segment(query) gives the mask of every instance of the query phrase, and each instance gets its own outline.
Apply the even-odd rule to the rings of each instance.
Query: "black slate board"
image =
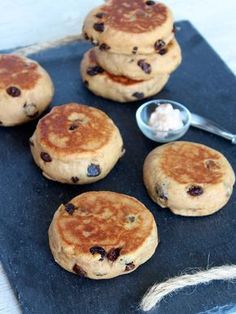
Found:
[[[141,103],[122,105],[98,98],[85,89],[80,80],[79,67],[82,54],[90,46],[84,42],[41,53],[33,57],[51,73],[57,91],[52,105],[62,104],[73,101],[84,103],[100,108],[113,118],[121,130],[127,151],[126,155],[117,165],[107,178],[95,184],[83,187],[62,185],[45,179],[33,162],[28,145],[28,139],[33,132],[36,122],[13,128],[1,128],[0,150],[0,171],[1,175],[0,194],[0,236],[1,260],[21,305],[24,313],[131,313],[138,312],[137,305],[144,292],[156,281],[160,282],[187,269],[236,263],[236,192],[225,208],[213,216],[202,218],[186,218],[175,216],[168,211],[158,208],[148,197],[142,182],[142,167],[145,156],[155,147],[154,143],[143,137],[135,124],[135,111]],[[142,201],[153,212],[159,227],[161,242],[154,256],[145,264],[132,274],[105,281],[94,281],[87,279],[81,279],[65,271],[54,263],[48,247],[47,229],[55,211],[60,204],[68,201],[78,194],[89,190],[110,190],[130,194]],[[189,22],[179,22],[181,29],[177,35],[183,51],[183,62],[166,87],[157,97],[171,99],[184,103],[193,111],[215,120],[236,133],[235,118],[236,81],[235,77]],[[154,313],[196,313],[229,304],[236,304],[236,285],[232,283],[215,282],[207,286],[186,289],[173,296],[165,299]],[[223,152],[236,170],[236,148],[228,142],[222,139],[192,128],[183,139],[203,143]]]

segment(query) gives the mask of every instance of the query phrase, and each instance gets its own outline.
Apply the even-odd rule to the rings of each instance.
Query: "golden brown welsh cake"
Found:
[[[200,144],[188,142],[174,142],[159,147],[153,150],[147,157],[144,164],[144,183],[151,198],[162,207],[168,207],[175,214],[186,216],[203,216],[213,214],[224,206],[228,201],[232,193],[235,180],[234,172],[231,166],[224,156],[216,150]]]
[[[95,182],[105,177],[124,153],[122,138],[118,129],[110,118],[103,112],[95,108],[74,103],[70,104],[54,107],[49,114],[40,120],[30,141],[32,154],[37,165],[42,169],[43,173],[47,178],[64,183],[75,184],[82,184]]]
[[[171,12],[164,4],[153,1],[135,0],[131,1],[127,0],[108,0],[105,4],[96,8],[89,13],[85,20],[83,29],[84,37],[91,40],[96,45],[115,53],[125,54],[129,55],[133,53],[145,54],[154,53],[160,50],[174,38],[173,29],[173,17]]]
[[[49,229],[49,242],[51,250],[55,260],[60,266],[69,271],[79,275],[94,279],[107,279],[129,273],[145,262],[153,255],[158,244],[158,239],[156,223],[150,211],[141,203],[136,199],[126,195],[105,191],[100,192],[88,192],[80,195],[71,200],[68,204],[61,205],[56,212]]]
[[[147,80],[161,74],[169,74],[177,68],[181,62],[181,50],[179,44],[174,38],[161,52],[147,55],[142,55],[138,54],[128,55],[113,53],[109,52],[109,50],[102,50],[99,46],[94,49],[98,64],[105,70],[110,73],[117,75],[125,76],[131,79],[136,80]]]
[[[135,101],[146,98],[155,94],[159,92],[164,86],[167,82],[169,78],[169,74],[160,74],[148,80],[133,80],[123,76],[116,76],[112,74],[107,72],[102,68],[98,65],[94,50],[92,49],[85,53],[84,57],[81,63],[81,75],[84,82],[88,89],[97,95],[106,98],[116,101],[123,102]]]
[[[12,126],[27,122],[39,116],[47,107],[51,101],[54,93],[54,89],[53,84],[48,74],[38,63],[27,58],[14,55],[8,55],[4,54],[0,56],[0,125],[5,126]]]

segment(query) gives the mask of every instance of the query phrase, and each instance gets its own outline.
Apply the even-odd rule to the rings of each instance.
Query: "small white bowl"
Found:
[[[163,143],[174,141],[182,137],[188,130],[190,126],[191,120],[191,114],[187,108],[181,104],[177,102],[171,100],[161,99],[156,100],[152,100],[143,104],[143,105],[139,107],[136,113],[136,120],[139,128],[145,136],[152,140],[156,142]],[[163,104],[167,104],[167,103],[171,104],[174,109],[179,109],[184,126],[176,130],[164,131],[156,131],[151,127],[150,127],[148,123],[151,115],[159,105]]]

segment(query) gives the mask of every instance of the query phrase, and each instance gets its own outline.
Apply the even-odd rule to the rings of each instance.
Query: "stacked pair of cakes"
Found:
[[[171,11],[163,4],[152,1],[136,0],[132,1],[124,0],[108,0],[106,4],[98,7],[91,11],[86,18],[83,29],[84,38],[91,41],[96,47],[86,52],[81,64],[81,72],[84,82],[89,89],[97,95],[116,101],[123,102],[133,101],[155,95],[165,86],[171,74],[181,62],[181,50],[175,38],[175,30],[173,24],[173,17]]]

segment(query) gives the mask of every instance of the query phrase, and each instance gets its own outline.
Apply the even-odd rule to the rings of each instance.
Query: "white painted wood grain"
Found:
[[[0,313],[3,314],[16,314],[20,313],[20,308],[16,299],[12,291],[5,273],[0,262]]]
[[[12,1],[4,0],[0,0],[0,49],[12,48],[50,40],[57,39],[70,34],[76,34],[80,32],[83,20],[87,13],[92,7],[103,3],[103,0],[62,0],[54,1],[42,0],[38,1],[32,0],[16,0]],[[222,1],[210,0],[163,0],[166,4],[170,6],[174,12],[177,20],[184,19],[189,19],[200,31],[228,64],[236,74],[236,46],[235,42],[236,34],[236,20],[235,16],[236,8],[236,0],[225,0],[223,6]]]
[[[12,1],[4,0],[0,0],[0,49],[12,48],[55,39],[68,35],[76,34],[80,32],[83,20],[88,11],[93,7],[104,2],[101,0],[60,0],[54,1],[42,0],[38,1],[32,0],[16,0]],[[162,0],[171,7],[177,20],[184,19],[189,19],[207,39],[234,72],[236,74],[236,46],[235,42],[236,34],[236,21],[235,17],[236,7],[236,0],[225,0],[222,6],[222,1],[210,0]],[[0,314],[15,314],[19,313],[19,308],[3,270],[0,264]]]

